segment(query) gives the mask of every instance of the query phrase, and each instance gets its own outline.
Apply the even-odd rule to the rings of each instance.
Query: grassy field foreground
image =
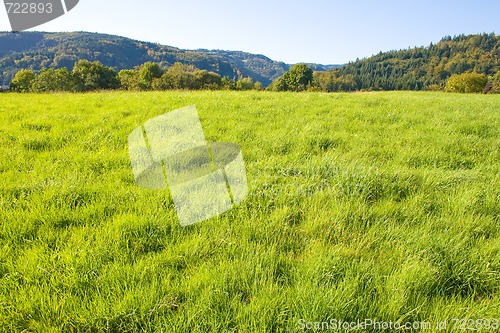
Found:
[[[300,332],[304,322],[375,320],[382,321],[448,323],[447,331],[455,331],[452,319],[499,319],[500,297],[500,96],[404,92],[345,94],[241,92],[193,92],[121,93],[29,95],[0,94],[0,327],[1,331],[66,332]],[[250,194],[241,205],[219,217],[183,229],[178,223],[172,200],[166,191],[143,190],[134,184],[127,148],[128,133],[147,120],[175,108],[196,104],[207,140],[238,143],[245,158]],[[383,331],[373,327],[364,331]]]

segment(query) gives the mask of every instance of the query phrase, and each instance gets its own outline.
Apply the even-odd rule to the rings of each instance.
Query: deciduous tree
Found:
[[[128,70],[122,70],[118,73],[118,77],[120,86],[121,89],[128,90],[139,90],[138,81],[139,83],[139,74],[137,70],[134,70],[130,69]]]
[[[19,92],[29,92],[31,89],[33,82],[35,79],[35,74],[30,70],[21,70],[16,73],[16,74],[10,84],[10,88],[12,91]]]
[[[107,67],[97,61],[93,62],[92,63],[86,60],[81,60],[76,62],[73,68],[72,73],[75,80],[76,88],[77,91],[87,91],[104,89],[116,89],[121,85],[115,70],[109,67]]]
[[[75,88],[74,80],[70,72],[65,68],[61,68],[56,70],[52,68],[50,69],[44,69],[37,75],[33,81],[32,86],[32,91],[37,92],[44,92],[67,91],[73,91]]]
[[[139,72],[139,80],[138,85],[141,90],[151,90],[152,88],[153,80],[161,77],[163,73],[162,69],[160,67],[157,63],[150,62],[146,62],[140,67]]]
[[[296,64],[284,75],[284,79],[288,88],[287,90],[298,91],[303,91],[307,89],[312,80],[313,76],[313,71],[307,65],[303,64]]]
[[[446,83],[445,90],[449,92],[470,93],[481,93],[483,92],[488,80],[486,75],[482,74],[474,73],[464,73],[459,75],[456,74],[451,76]]]

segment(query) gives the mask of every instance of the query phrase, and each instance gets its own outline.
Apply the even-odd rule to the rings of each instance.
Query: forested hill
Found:
[[[82,59],[93,61],[97,61],[118,71],[122,69],[131,69],[148,61],[157,62],[163,67],[167,67],[176,62],[180,62],[193,65],[198,68],[208,70],[230,78],[250,77],[254,80],[266,85],[288,70],[290,66],[282,62],[274,61],[264,56],[241,52],[210,50],[184,50],[173,47],[152,43],[138,41],[118,36],[84,32],[56,33],[33,32],[5,33],[0,33],[0,84],[7,85],[18,70],[23,69],[39,70],[43,68],[56,68],[67,67],[70,71],[76,61]],[[317,69],[322,70],[330,68],[319,65],[312,65]]]
[[[266,86],[289,70],[291,66],[282,62],[274,61],[265,56],[236,51],[208,50],[186,50],[158,44],[138,41],[118,36],[85,32],[53,33],[36,32],[0,33],[0,85],[8,85],[15,73],[21,69],[31,69],[37,71],[43,68],[57,68],[66,67],[71,70],[75,62],[82,59],[99,62],[116,70],[130,69],[149,61],[158,63],[165,68],[177,62],[193,65],[197,68],[214,72],[232,79],[250,77]],[[473,72],[492,76],[500,72],[500,36],[492,34],[464,35],[444,38],[436,44],[404,50],[385,52],[341,66],[326,66],[315,64],[307,64],[311,69],[316,71],[313,85],[324,91],[379,90],[414,90],[443,88],[450,75]]]
[[[405,50],[385,52],[346,65],[329,73],[330,78],[322,77],[324,86],[330,84],[331,89],[325,90],[347,90],[338,87],[349,87],[349,90],[416,90],[442,87],[450,76],[454,74],[461,74],[467,72],[475,72],[491,76],[500,71],[500,36],[493,34],[460,35],[453,37],[446,37],[436,44],[431,44],[426,47],[417,47]],[[336,85],[330,83],[335,81],[343,83]],[[344,84],[352,81],[352,85]]]

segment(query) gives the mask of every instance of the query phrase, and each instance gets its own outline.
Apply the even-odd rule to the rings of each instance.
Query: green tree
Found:
[[[287,90],[298,91],[303,91],[307,89],[311,82],[313,78],[313,71],[307,65],[303,64],[296,64],[284,75],[284,79],[288,88]]]
[[[19,92],[29,92],[36,77],[33,71],[24,69],[19,71],[18,71],[12,80],[10,84],[10,88],[12,91]]]
[[[140,67],[139,72],[139,80],[138,85],[141,90],[151,90],[152,88],[153,80],[161,77],[163,73],[162,69],[160,67],[157,63],[150,62],[146,62]]]
[[[191,65],[187,65],[177,62],[170,67],[165,71],[159,80],[154,80],[154,89],[160,90],[179,89],[188,89],[192,87],[194,78],[193,77],[194,73],[197,69]]]
[[[285,76],[281,76],[272,82],[267,88],[267,90],[272,91],[287,91],[288,89],[287,82],[286,84]]]
[[[194,89],[213,90],[220,89],[221,83],[221,76],[213,72],[209,72],[205,70],[195,70],[192,75],[193,79],[190,89]]]
[[[37,75],[33,81],[32,86],[32,90],[36,92],[44,92],[67,91],[73,91],[75,88],[73,77],[70,72],[68,72],[67,68],[61,68],[56,70],[52,68],[50,69],[44,69]]]
[[[128,90],[139,90],[138,81],[139,83],[139,74],[138,70],[132,70],[128,69],[130,70],[121,70],[118,74],[118,78],[120,86],[121,89]]]
[[[449,92],[470,93],[482,93],[484,90],[488,80],[486,74],[470,73],[464,73],[459,75],[457,74],[451,76],[446,83],[445,90]]]
[[[110,67],[107,67],[97,61],[93,62],[92,63],[86,60],[80,60],[73,66],[72,74],[75,80],[76,88],[77,91],[89,91],[96,90],[117,89],[120,85],[120,81],[115,70]]]
[[[252,78],[248,77],[244,78],[242,78],[237,81],[236,84],[236,89],[239,90],[250,90],[254,89],[254,86],[255,84]]]

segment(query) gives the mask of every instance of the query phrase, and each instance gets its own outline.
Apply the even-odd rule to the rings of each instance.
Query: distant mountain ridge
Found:
[[[208,70],[230,78],[250,77],[266,86],[290,69],[290,65],[283,62],[275,61],[263,55],[259,55],[238,51],[208,50],[203,49],[195,50],[186,50],[160,44],[135,40],[120,36],[85,32],[50,33],[44,32],[22,32],[18,33],[0,32],[0,84],[5,85],[9,83],[16,72],[22,69],[40,70],[44,68],[57,68],[66,67],[71,70],[76,60],[85,59],[91,61],[98,61],[117,70],[130,69],[149,61],[157,62],[164,67],[168,67],[177,62],[193,65],[200,69]],[[339,67],[335,65],[329,65],[309,64],[314,70],[326,70]]]
[[[149,61],[158,63],[166,69],[178,61],[234,79],[250,77],[266,86],[289,70],[292,66],[283,62],[275,61],[263,55],[237,51],[199,49],[195,50],[186,50],[160,44],[140,41],[114,35],[84,32],[47,33],[41,32],[0,33],[0,85],[7,85],[20,69],[30,69],[38,71],[44,68],[57,68],[66,67],[71,70],[75,62],[82,59],[99,62],[116,70],[131,69]],[[447,36],[437,43],[428,46],[382,52],[372,56],[343,65],[306,64],[317,72],[313,84],[325,91],[382,90],[407,90],[442,89],[451,75],[474,72],[488,76],[489,80],[500,72],[500,35],[483,33],[470,35]]]

